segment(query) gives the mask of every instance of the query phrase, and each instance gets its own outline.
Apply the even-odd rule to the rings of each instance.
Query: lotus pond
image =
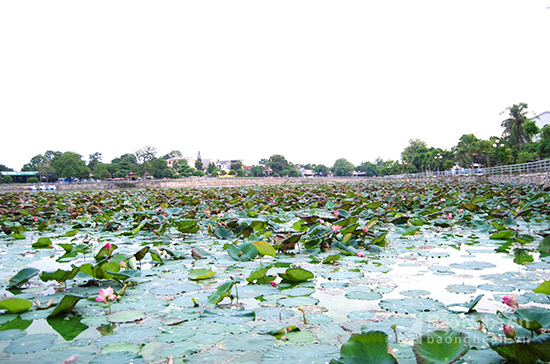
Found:
[[[550,194],[543,187],[449,182],[388,183],[362,182],[335,184],[77,192],[33,192],[0,194],[0,362],[11,363],[380,363],[536,363],[550,360]]]

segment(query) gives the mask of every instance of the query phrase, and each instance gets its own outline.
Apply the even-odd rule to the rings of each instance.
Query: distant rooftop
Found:
[[[36,171],[2,171],[1,174],[5,176],[34,176],[38,175],[38,172]]]
[[[550,111],[546,111],[542,113],[531,119],[536,122],[536,124],[539,128],[543,128],[546,125],[550,124]]]

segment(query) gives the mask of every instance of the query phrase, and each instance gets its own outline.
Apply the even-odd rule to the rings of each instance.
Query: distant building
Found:
[[[189,166],[193,168],[195,167],[196,158],[188,157],[184,157],[180,158],[170,158],[166,160],[168,166],[172,168],[174,168],[175,163],[181,160],[186,160]],[[204,159],[203,161],[203,167],[204,165]]]
[[[13,180],[13,182],[23,182],[23,183],[27,182],[28,178],[31,177],[39,177],[37,171],[2,171],[0,174],[3,176],[10,176]]]
[[[225,160],[221,161],[219,160],[214,164],[216,164],[216,168],[222,171],[229,172],[231,169],[231,165],[236,162],[240,161],[242,164],[243,160]]]
[[[531,119],[534,121],[535,121],[537,126],[541,129],[546,125],[550,124],[550,111],[546,111],[542,113]]]
[[[301,175],[301,177],[312,177],[316,174],[315,173],[314,171],[310,169],[300,168],[299,171]]]

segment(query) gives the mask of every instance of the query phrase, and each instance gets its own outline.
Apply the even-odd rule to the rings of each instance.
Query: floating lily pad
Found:
[[[147,315],[143,312],[138,310],[122,310],[120,311],[113,312],[108,315],[108,320],[113,323],[122,323],[133,322],[144,319]]]
[[[425,290],[404,290],[406,291],[401,291],[400,294],[404,296],[416,298],[416,297],[427,296],[431,293],[430,292]]]
[[[32,334],[30,335],[26,335],[15,339],[11,341],[9,345],[3,350],[6,352],[12,354],[23,354],[35,352],[47,349],[48,348],[53,345],[58,335],[50,334]]]
[[[357,334],[353,334],[348,341],[342,346],[340,359],[331,361],[330,364],[392,364],[397,363],[397,359],[388,352],[388,339],[386,334],[379,331],[369,331],[369,332]]]
[[[433,311],[442,310],[446,308],[441,302],[428,298],[419,298],[414,300],[408,299],[392,299],[382,300],[379,304],[380,307],[388,311],[399,313],[414,313],[428,311]]]
[[[451,330],[447,331],[437,330],[424,335],[414,341],[413,350],[419,364],[450,364],[456,362],[468,352],[469,348],[469,340],[468,336],[462,333]]]
[[[349,299],[356,300],[377,300],[382,298],[382,296],[380,293],[376,292],[361,290],[354,290],[346,292],[345,297]]]
[[[18,298],[9,298],[4,300],[0,301],[0,309],[5,309],[10,313],[15,313],[15,314],[24,312],[29,310],[32,306],[32,302],[24,299]]]
[[[475,292],[477,287],[465,284],[451,284],[446,287],[446,290],[450,292],[455,293],[470,294]]]
[[[452,267],[457,269],[474,270],[479,270],[497,267],[494,264],[486,262],[476,261],[467,261],[469,262],[458,263],[454,263],[450,265]]]
[[[339,350],[333,346],[318,344],[307,344],[303,345],[287,344],[269,350],[263,354],[261,359],[263,364],[279,364],[283,363],[310,364],[326,364],[328,358],[334,358],[339,356]]]

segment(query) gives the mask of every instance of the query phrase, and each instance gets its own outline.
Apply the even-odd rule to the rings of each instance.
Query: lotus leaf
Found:
[[[380,331],[369,331],[369,332],[357,334],[353,334],[348,341],[342,346],[340,359],[331,361],[330,364],[392,364],[398,362],[396,358],[388,352],[388,347],[389,348],[387,335]]]
[[[15,313],[15,314],[27,311],[32,307],[32,302],[24,299],[18,298],[10,298],[0,301],[0,309],[5,309],[10,313]]]
[[[418,364],[451,364],[456,362],[466,354],[470,348],[468,336],[463,333],[451,330],[446,331],[438,330],[423,335],[414,342],[413,348]]]
[[[28,282],[30,279],[39,274],[39,270],[35,268],[24,268],[21,270],[15,275],[8,280],[8,282],[7,289],[11,289],[20,287],[24,284]]]

